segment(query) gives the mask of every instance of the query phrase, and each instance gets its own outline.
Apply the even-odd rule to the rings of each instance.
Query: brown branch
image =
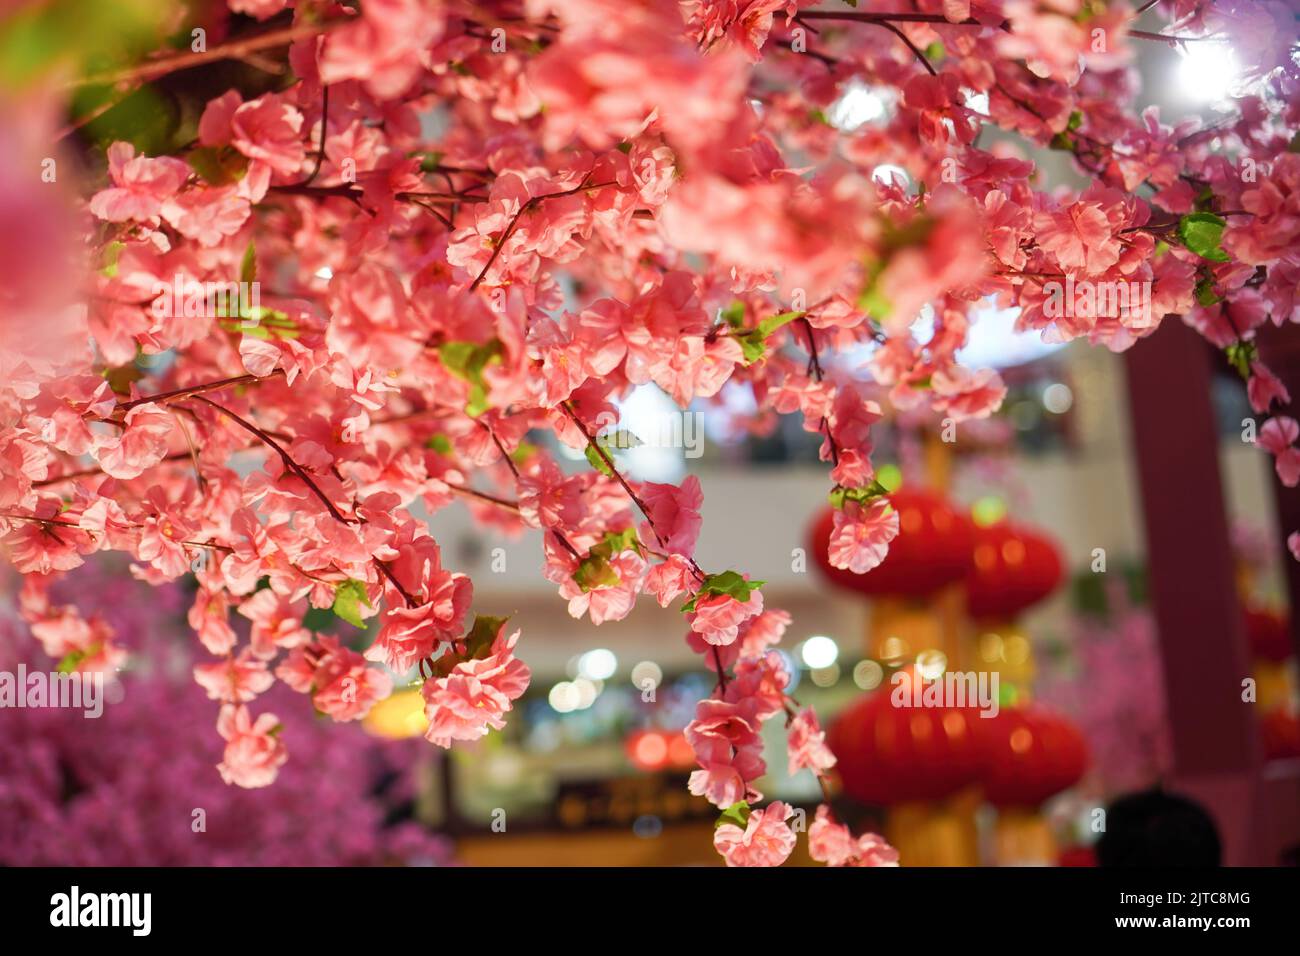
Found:
[[[110,85],[125,82],[145,82],[173,72],[227,59],[237,59],[257,51],[290,44],[300,39],[327,33],[351,21],[351,17],[315,23],[304,23],[243,38],[200,52],[186,52],[122,69],[103,72],[76,79],[64,85],[64,90],[90,85]]]
[[[543,202],[548,200],[576,194],[585,190],[604,188],[619,185],[613,181],[596,184],[589,184],[591,174],[587,173],[578,186],[555,193],[531,197],[520,206],[495,246],[486,264],[470,286],[470,291],[476,290],[492,267],[517,227],[522,216]]]
[[[217,391],[243,384],[261,381],[260,377],[250,374],[243,375],[190,387],[181,388],[151,396],[143,397],[117,404],[117,410],[124,413],[138,406],[157,403],[166,403],[178,398],[195,397],[208,392]],[[276,369],[270,375],[283,374],[281,369]]]
[[[360,519],[343,515],[310,475],[271,435],[234,412],[200,395],[194,395],[194,399],[209,406],[255,436],[263,443],[278,453],[286,468],[293,472],[316,496],[335,520],[345,524],[356,524]]]

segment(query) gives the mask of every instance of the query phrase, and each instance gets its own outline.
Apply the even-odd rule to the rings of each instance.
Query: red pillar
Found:
[[[1234,583],[1233,565],[1218,457],[1218,441],[1210,392],[1213,356],[1202,339],[1176,316],[1167,317],[1157,332],[1126,352],[1133,439],[1145,526],[1149,592],[1158,628],[1175,763],[1169,788],[1199,801],[1216,817],[1228,865],[1275,865],[1282,846],[1295,839],[1294,820],[1278,809],[1278,781],[1265,779],[1254,704],[1242,701],[1242,680],[1252,675]],[[1287,783],[1294,805],[1300,805],[1295,779]]]

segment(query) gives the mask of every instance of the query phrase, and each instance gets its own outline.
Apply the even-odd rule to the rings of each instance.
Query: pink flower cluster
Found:
[[[1128,6],[1067,0],[920,0],[897,13],[777,0],[364,0],[351,6],[235,0],[203,11],[212,47],[148,58],[150,80],[166,80],[198,131],[176,139],[126,128],[101,151],[66,104],[65,62],[38,69],[20,104],[0,94],[0,210],[32,225],[0,237],[9,276],[0,303],[0,549],[27,578],[22,611],[48,652],[70,667],[114,669],[121,662],[113,628],[48,595],[50,583],[102,550],[127,554],[140,578],[158,586],[193,574],[199,587],[188,618],[210,659],[188,668],[218,705],[229,780],[259,787],[280,773],[286,745],[260,701],[286,681],[336,720],[354,721],[409,672],[424,676],[436,742],[477,737],[500,724],[526,680],[512,647],[475,639],[473,584],[444,561],[426,518],[461,501],[485,528],[540,532],[544,571],[573,616],[598,624],[625,619],[643,593],[665,607],[677,600],[720,688],[698,716],[699,792],[744,801],[758,772],[757,724],[788,707],[767,650],[784,625],[745,572],[699,566],[702,486],[632,481],[619,463],[621,402],[651,385],[684,408],[743,397],[755,429],[789,414],[818,437],[838,510],[829,553],[835,566],[866,573],[883,561],[898,525],[872,467],[873,430],[885,409],[970,422],[993,415],[1007,391],[997,372],[958,360],[987,306],[1018,310],[1017,328],[1126,350],[1175,315],[1228,355],[1262,421],[1257,436],[1285,484],[1300,482],[1300,429],[1255,340],[1262,327],[1300,321],[1300,157],[1290,150],[1300,113],[1293,12],[1285,0],[1174,0],[1147,14],[1172,17],[1163,37],[1134,27]],[[1136,44],[1205,41],[1234,46],[1249,86],[1220,123],[1139,110]],[[303,618],[326,611],[375,635],[363,652],[315,638]],[[792,720],[794,762],[819,774],[826,768],[814,719]],[[269,93],[221,62],[250,52],[285,82]],[[851,129],[836,107],[866,88],[887,108]],[[1035,161],[1047,149],[1070,161],[1087,185],[1062,188]],[[753,824],[767,858],[779,808]],[[569,468],[554,443],[582,454],[591,468]],[[166,0],[168,32],[193,12]],[[257,305],[228,291],[257,284]],[[121,62],[113,82],[139,76]]]

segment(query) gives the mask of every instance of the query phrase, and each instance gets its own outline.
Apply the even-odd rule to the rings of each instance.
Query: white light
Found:
[[[879,663],[873,660],[862,660],[853,669],[853,679],[859,688],[865,690],[871,690],[878,687],[883,677],[883,670]]]
[[[904,187],[909,186],[911,182],[910,176],[902,167],[892,164],[881,164],[874,168],[871,175],[874,181],[883,184],[889,184],[896,180],[900,181]]]
[[[1044,389],[1042,395],[1042,402],[1047,411],[1058,415],[1065,414],[1072,407],[1073,397],[1071,389],[1063,383],[1053,383]]]
[[[631,679],[634,686],[643,691],[657,688],[662,681],[663,677],[662,669],[655,663],[651,661],[642,661],[633,667],[631,674]]]
[[[1004,368],[1016,366],[1045,357],[1063,347],[1064,343],[1045,342],[1040,331],[1017,332],[1014,325],[1020,314],[1019,307],[1000,309],[989,299],[972,313],[967,344],[955,354],[961,364],[974,369],[985,367]]]
[[[811,679],[816,686],[824,688],[833,687],[838,681],[840,677],[840,667],[836,664],[831,664],[830,666],[822,668],[818,668],[811,671]]]
[[[967,108],[986,117],[989,115],[989,97],[987,93],[968,90],[963,90],[964,104]]]
[[[934,336],[935,326],[935,319],[933,307],[927,303],[921,307],[918,316],[908,329],[916,343],[923,345],[929,343]]]
[[[947,665],[946,655],[937,650],[927,650],[918,654],[916,661],[918,674],[925,680],[935,680],[942,675]]]
[[[832,638],[822,635],[817,635],[809,638],[803,643],[801,655],[806,666],[813,670],[831,667],[838,659],[839,649],[836,643]]]
[[[323,266],[315,272],[316,277],[325,280],[330,280],[333,276],[333,270],[328,266]]]
[[[579,690],[572,682],[564,681],[553,686],[548,696],[548,701],[551,707],[559,713],[568,713],[577,708],[579,699]]]
[[[606,680],[614,674],[617,668],[617,658],[609,649],[597,648],[582,654],[578,663],[578,671],[581,676],[593,680]]]
[[[887,111],[887,105],[883,97],[855,77],[846,85],[842,94],[828,109],[827,118],[831,125],[844,132],[851,132],[866,123],[884,118]]]
[[[619,460],[625,464],[627,472],[641,480],[675,483],[685,475],[685,447],[690,444],[693,457],[697,457],[703,432],[692,412],[681,410],[669,396],[655,385],[647,384],[635,387],[625,399],[615,402],[619,416],[619,427],[629,432],[642,444],[618,451]]]
[[[602,685],[598,682],[594,682],[584,677],[580,677],[571,683],[576,693],[575,709],[582,710],[591,706],[602,689]]]
[[[1183,44],[1182,57],[1178,73],[1179,84],[1184,97],[1197,102],[1219,102],[1228,99],[1239,79],[1240,69],[1231,49],[1227,44],[1213,41],[1198,41]]]

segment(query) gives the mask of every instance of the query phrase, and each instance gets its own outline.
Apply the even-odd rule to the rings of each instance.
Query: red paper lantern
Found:
[[[1012,807],[1036,807],[1048,798],[1079,782],[1087,766],[1087,749],[1081,733],[1065,718],[1038,707],[1019,709],[1004,708],[993,718],[977,718],[976,730],[984,758],[983,783],[986,799],[994,805]]]
[[[977,618],[1011,618],[1053,592],[1063,579],[1063,566],[1057,547],[1050,539],[1026,528],[1005,521],[994,525],[975,529],[972,562],[966,578],[967,604],[971,616]]]
[[[883,805],[941,799],[978,780],[982,758],[973,725],[979,721],[976,710],[965,708],[894,707],[887,689],[869,695],[843,712],[829,729],[827,742],[837,759],[837,767],[846,793],[865,803]]]
[[[1261,718],[1261,728],[1266,759],[1279,760],[1300,757],[1300,718],[1286,710],[1278,708],[1267,713]]]
[[[862,575],[831,566],[827,556],[828,544],[833,528],[835,510],[829,507],[819,515],[810,532],[810,544],[815,560],[829,579],[839,586],[870,596],[921,597],[965,576],[970,566],[974,526],[940,495],[926,489],[906,489],[888,495],[891,506],[899,513],[899,533],[890,544],[888,554],[879,566]]]
[[[1284,662],[1293,652],[1288,619],[1279,613],[1264,609],[1246,608],[1244,612],[1245,627],[1250,648],[1254,657],[1275,662]]]

